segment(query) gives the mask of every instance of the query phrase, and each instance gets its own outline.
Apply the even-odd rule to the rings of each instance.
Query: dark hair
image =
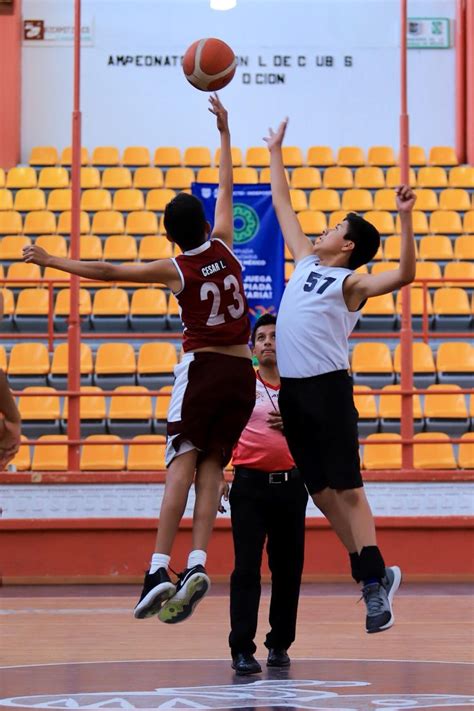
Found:
[[[379,249],[380,243],[380,235],[377,229],[369,222],[356,213],[350,212],[345,218],[348,224],[348,230],[345,239],[353,241],[355,246],[350,255],[348,266],[349,269],[354,270],[361,266],[371,261]]]
[[[253,327],[251,337],[252,344],[255,345],[256,335],[257,330],[261,327],[269,325],[276,325],[276,316],[270,313],[265,313],[258,318]]]
[[[184,251],[192,249],[197,247],[205,241],[206,235],[206,220],[203,206],[200,200],[195,196],[185,193],[180,193],[166,205],[164,213],[164,224],[166,232],[175,243]]]

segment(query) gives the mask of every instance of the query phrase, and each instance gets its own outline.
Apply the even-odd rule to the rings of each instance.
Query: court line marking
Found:
[[[204,662],[227,661],[221,658],[186,658],[164,659],[150,659],[87,661],[46,663],[0,666],[0,670],[7,669],[58,666],[108,664],[158,663],[179,662],[195,662],[206,661]],[[291,660],[295,662],[302,661],[323,661],[338,662],[342,661],[361,662],[390,663],[394,662],[399,663],[414,663],[435,664],[462,665],[473,666],[474,662],[437,660],[417,660],[395,659],[380,659],[340,658],[336,659],[332,658],[294,657]]]

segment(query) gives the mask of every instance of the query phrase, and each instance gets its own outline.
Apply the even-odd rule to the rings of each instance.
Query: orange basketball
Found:
[[[205,38],[195,42],[186,50],[183,60],[183,71],[188,81],[197,89],[210,92],[222,89],[232,80],[236,69],[236,60],[233,50],[224,42],[215,38]]]

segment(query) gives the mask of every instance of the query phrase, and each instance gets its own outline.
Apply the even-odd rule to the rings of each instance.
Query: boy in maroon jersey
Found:
[[[233,240],[232,169],[230,136],[226,111],[215,94],[210,97],[210,111],[216,116],[221,142],[221,158],[219,170],[219,186],[213,231],[205,218],[202,204],[195,196],[179,193],[165,208],[164,223],[168,239],[178,245],[183,253],[175,259],[162,259],[149,263],[118,265],[101,262],[87,262],[55,257],[35,245],[24,248],[24,261],[55,268],[94,280],[163,283],[175,294],[180,306],[184,326],[183,357],[175,369],[175,381],[169,408],[166,462],[168,468],[155,549],[134,616],[140,619],[157,615],[162,622],[175,623],[186,619],[211,585],[205,570],[206,552],[223,488],[223,468],[230,459],[232,451],[253,410],[255,402],[255,378],[248,344],[250,333],[247,302],[244,293],[241,266],[231,249]],[[195,475],[196,499],[193,518],[193,546],[186,568],[175,585],[171,582],[168,571],[171,550]]]

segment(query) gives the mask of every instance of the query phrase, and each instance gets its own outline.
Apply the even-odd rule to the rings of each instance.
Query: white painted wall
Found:
[[[227,12],[210,11],[208,0],[83,0],[83,24],[93,23],[93,46],[84,47],[82,77],[83,144],[88,146],[116,144],[121,148],[127,145],[208,145],[213,148],[217,143],[214,122],[206,108],[206,96],[189,86],[179,65],[166,67],[109,66],[110,56],[180,56],[191,42],[203,36],[217,36],[228,42],[239,56],[248,57],[249,67],[240,67],[233,82],[221,94],[229,109],[234,145],[259,145],[268,125],[274,125],[287,113],[291,119],[288,140],[305,148],[313,144],[369,146],[398,143],[399,87],[399,0],[238,0],[237,8]],[[33,145],[53,144],[61,148],[70,144],[70,117],[72,106],[72,46],[53,46],[39,42],[23,46],[22,160],[26,160]],[[442,50],[409,50],[411,143],[426,146],[454,143],[454,49]],[[73,0],[23,0],[24,19],[44,19],[47,25],[72,24]],[[409,0],[409,16],[455,17],[455,0]],[[284,73],[284,84],[255,84],[256,73]],[[289,55],[292,67],[275,69],[271,66],[275,55]],[[334,56],[334,67],[315,67],[316,56]],[[298,55],[307,57],[307,67],[295,67]],[[244,71],[252,75],[252,84],[243,84]],[[352,56],[352,68],[344,67],[344,56]],[[258,68],[259,57],[268,67]]]

